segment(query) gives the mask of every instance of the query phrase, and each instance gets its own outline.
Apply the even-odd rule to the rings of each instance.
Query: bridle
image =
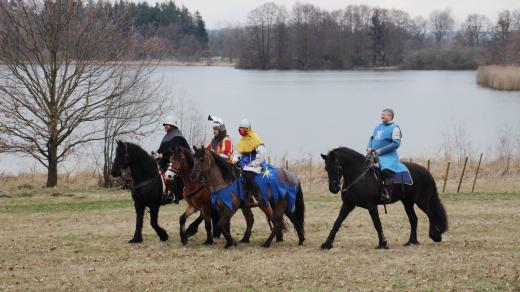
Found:
[[[347,191],[351,188],[358,182],[365,177],[368,172],[371,168],[373,166],[377,163],[377,156],[371,153],[366,156],[366,157],[363,163],[363,167],[364,171],[355,179],[349,185],[345,186],[344,183],[343,169],[341,165],[338,163],[337,168],[337,180],[332,182],[338,183],[337,184],[338,189],[342,192],[342,193]]]

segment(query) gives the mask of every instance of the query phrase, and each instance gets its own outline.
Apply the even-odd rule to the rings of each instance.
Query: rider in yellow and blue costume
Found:
[[[250,194],[256,191],[254,180],[256,175],[261,173],[266,163],[267,150],[262,140],[251,127],[251,122],[247,119],[243,119],[239,126],[239,133],[241,137],[237,145],[238,155],[235,159],[242,170],[246,181],[246,188],[248,188]],[[253,198],[248,194],[249,203],[253,205]]]
[[[382,123],[375,128],[369,140],[367,150],[367,154],[374,153],[378,156],[379,166],[383,174],[385,191],[383,192],[382,199],[383,203],[389,203],[391,200],[394,178],[398,173],[400,178],[399,182],[402,183],[411,184],[411,178],[407,168],[404,164],[400,162],[397,150],[401,144],[402,135],[400,127],[394,122],[394,111],[391,109],[383,109],[381,116]]]

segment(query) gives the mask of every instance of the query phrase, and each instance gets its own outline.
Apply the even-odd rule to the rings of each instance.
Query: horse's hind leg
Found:
[[[272,230],[268,238],[261,246],[264,247],[270,247],[271,243],[274,238],[278,234],[282,233],[284,227],[283,218],[284,212],[283,203],[279,202],[276,207],[274,211],[272,216],[274,225]]]
[[[335,238],[336,234],[340,228],[342,223],[346,218],[351,211],[355,208],[355,205],[351,204],[343,203],[340,210],[339,214],[327,239],[321,246],[320,248],[323,250],[330,249],[333,247],[333,242]]]
[[[411,226],[410,235],[409,239],[405,246],[409,246],[413,244],[420,244],[417,240],[417,222],[418,222],[416,214],[414,208],[414,203],[409,201],[402,201]]]
[[[373,222],[375,228],[378,234],[379,243],[377,247],[375,248],[380,249],[388,249],[388,244],[383,233],[382,226],[379,216],[377,205],[374,206],[368,209]]]
[[[245,206],[245,207],[242,208],[242,212],[246,221],[247,227],[242,239],[239,241],[243,243],[248,243],[250,242],[250,238],[252,231],[252,227],[254,223],[254,218],[251,208]]]
[[[139,243],[143,241],[142,236],[143,218],[144,214],[145,206],[134,201],[134,205],[136,213],[136,225],[134,234],[133,238],[128,242],[130,243]]]
[[[303,228],[298,224],[296,222],[293,214],[286,212],[286,214],[289,219],[293,225],[297,233],[299,241],[299,245],[303,245],[303,243],[305,240]]]
[[[168,240],[168,235],[166,231],[158,225],[158,221],[159,205],[155,206],[150,207],[150,223],[153,229],[155,230],[161,241],[165,241]]]

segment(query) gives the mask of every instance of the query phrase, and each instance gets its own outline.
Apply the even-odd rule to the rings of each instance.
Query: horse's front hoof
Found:
[[[232,239],[229,243],[228,241],[224,247],[226,249],[227,249],[232,246],[237,246],[237,244],[236,240]]]
[[[382,242],[384,243],[380,243],[377,247],[376,245],[376,249],[389,249],[389,247],[387,243],[388,242]]]
[[[168,234],[166,234],[160,237],[160,241],[164,241],[163,242],[168,240],[169,238]]]
[[[188,240],[187,236],[183,235],[181,235],[181,242],[183,245],[187,245],[188,241]]]
[[[299,246],[303,246],[304,242],[304,240],[300,240],[298,244]]]
[[[329,250],[334,247],[333,246],[331,243],[327,242],[323,243],[320,247],[321,250]]]
[[[408,241],[408,242],[403,245],[405,246],[409,246],[417,245],[421,244],[417,241]]]
[[[143,239],[141,238],[134,238],[130,240],[127,242],[133,244],[139,243],[142,243],[143,241]]]
[[[215,242],[213,240],[209,240],[209,239],[205,241],[204,244],[205,245],[211,245]]]
[[[239,241],[242,243],[250,243],[250,239],[248,238],[243,238]]]
[[[265,248],[269,248],[271,244],[268,242],[266,242],[262,244],[261,247]]]

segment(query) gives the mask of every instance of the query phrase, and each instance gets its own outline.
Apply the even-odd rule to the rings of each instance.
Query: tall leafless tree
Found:
[[[431,13],[429,18],[430,22],[430,28],[435,37],[436,41],[438,44],[445,40],[453,29],[455,23],[453,18],[449,9],[443,10],[435,10]]]
[[[24,153],[34,158],[47,168],[48,176],[46,186],[52,187],[57,185],[58,164],[78,147],[86,142],[104,139],[104,130],[102,121],[105,117],[107,108],[119,97],[126,95],[139,85],[153,68],[146,63],[128,65],[121,61],[130,54],[134,54],[137,49],[132,32],[128,30],[124,31],[115,19],[102,10],[93,8],[96,3],[79,0],[12,0],[0,2],[0,60],[3,64],[0,68],[0,136],[3,140],[2,147],[4,151]]]

